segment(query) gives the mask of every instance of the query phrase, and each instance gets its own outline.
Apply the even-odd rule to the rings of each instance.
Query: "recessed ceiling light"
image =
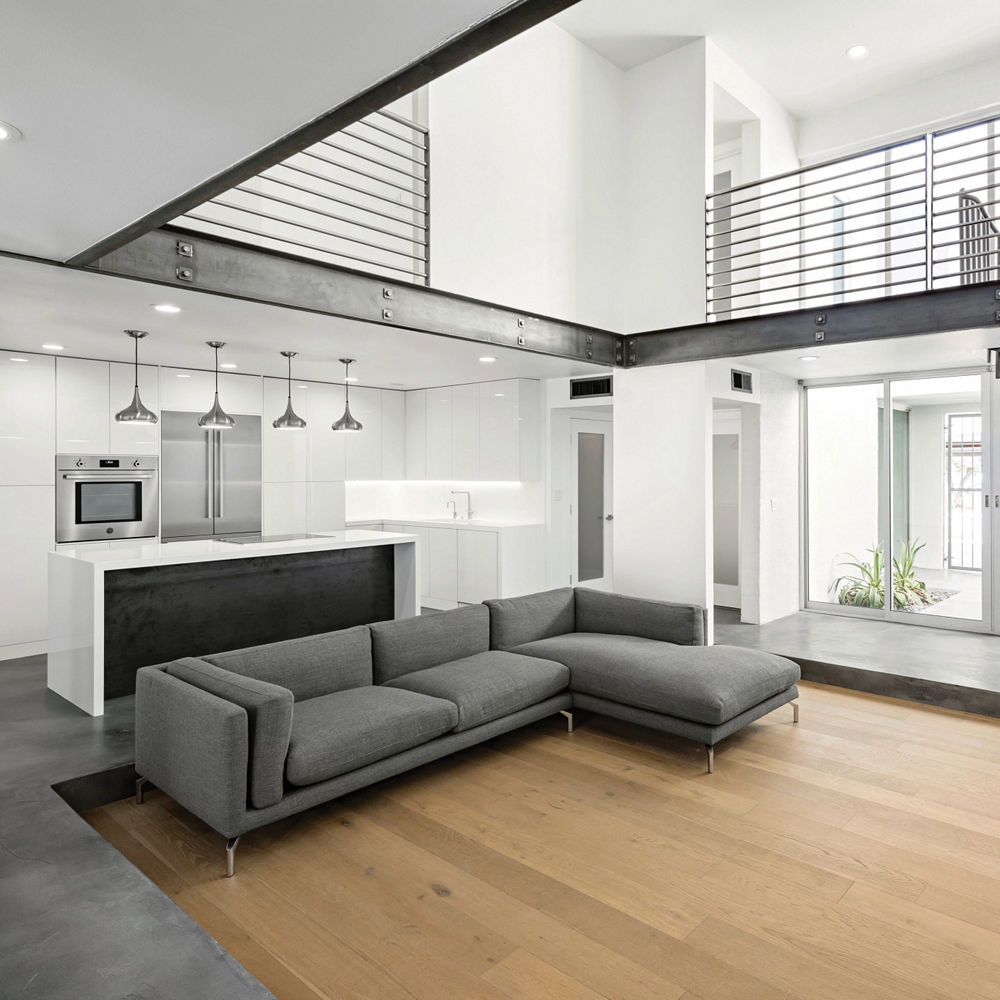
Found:
[[[223,363],[219,365],[220,368],[231,369],[235,369],[239,366],[235,363]]]
[[[60,351],[64,350],[64,346],[56,344],[43,344],[41,349],[56,351]]]
[[[346,377],[339,380],[339,381],[344,382],[354,383],[358,382],[358,377]]]
[[[503,393],[495,393],[495,397],[500,398],[502,398],[506,395]]]
[[[297,385],[297,388],[304,389],[308,389],[309,387],[310,386],[304,384],[301,384]]]
[[[23,133],[16,127],[6,122],[0,121],[0,142],[16,142],[23,138]]]
[[[819,357],[815,355],[809,355],[805,356],[801,356],[799,359],[800,361],[809,363],[810,362],[815,362],[819,360]]]
[[[869,49],[864,44],[854,44],[849,47],[845,53],[848,59],[855,62],[861,61],[868,57],[869,53]]]
[[[176,373],[176,377],[181,378],[185,378],[185,379],[193,377],[188,373]]]
[[[478,359],[480,363],[494,363],[496,360],[496,358],[491,356],[483,356]]]
[[[8,361],[19,363],[28,363],[28,359],[21,357],[10,357]]]
[[[182,311],[180,307],[169,303],[159,303],[151,305],[155,311],[166,314],[174,314],[179,313]]]

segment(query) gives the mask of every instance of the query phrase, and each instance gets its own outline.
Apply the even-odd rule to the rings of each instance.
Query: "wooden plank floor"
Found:
[[[329,998],[632,1000],[944,1000],[1000,997],[1000,722],[816,685],[802,685],[802,723],[791,726],[791,709],[782,709],[718,746],[714,776],[703,773],[703,751],[688,743],[591,715],[570,736],[557,717],[242,838],[235,879],[224,879],[223,840],[158,791],[141,808],[125,800],[87,813],[87,819],[282,1000]]]

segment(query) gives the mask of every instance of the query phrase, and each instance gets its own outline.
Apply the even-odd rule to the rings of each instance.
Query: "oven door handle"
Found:
[[[153,478],[153,473],[143,474],[138,474],[99,476],[88,474],[65,473],[61,476],[65,480],[90,482],[94,483],[107,482],[138,482],[144,480],[148,480]]]

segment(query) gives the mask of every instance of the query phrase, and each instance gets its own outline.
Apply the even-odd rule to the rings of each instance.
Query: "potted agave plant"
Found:
[[[884,578],[885,560],[881,544],[865,550],[871,555],[871,560],[864,561],[848,553],[841,566],[853,568],[857,573],[840,575],[831,586],[831,591],[836,592],[838,603],[851,606],[881,608],[885,606]],[[915,557],[925,544],[916,539],[902,545],[898,556],[892,558],[893,599],[893,610],[917,610],[935,603],[924,582],[918,579],[915,572]]]

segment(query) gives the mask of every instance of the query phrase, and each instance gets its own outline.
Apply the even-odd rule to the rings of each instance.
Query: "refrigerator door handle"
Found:
[[[210,519],[214,517],[214,501],[213,490],[214,476],[213,471],[212,430],[205,430],[206,440],[206,517]]]
[[[223,440],[221,431],[215,431],[216,436],[218,460],[217,467],[218,511],[218,518],[224,518],[224,488],[225,482],[224,451]]]

